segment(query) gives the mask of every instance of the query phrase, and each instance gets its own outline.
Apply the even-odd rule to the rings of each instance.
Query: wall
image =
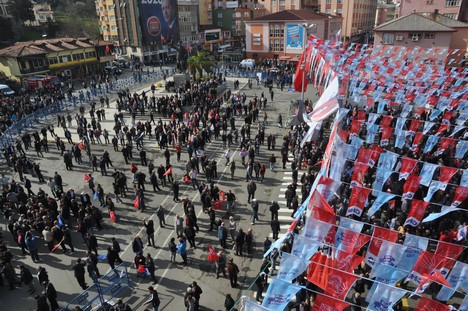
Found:
[[[246,52],[259,53],[269,52],[269,38],[268,23],[247,23],[246,26]],[[254,39],[260,38],[260,45],[254,45]]]
[[[400,35],[404,36],[402,41],[394,40],[394,44],[390,46],[400,46],[405,47],[411,49],[416,47],[427,48],[437,48],[435,47],[444,48],[449,48],[452,37],[452,32],[437,32],[434,39],[425,39],[423,38],[418,41],[413,42],[411,38],[408,37],[409,32],[393,32],[395,36]],[[381,45],[381,43],[384,32],[379,31],[375,32],[374,43],[376,45]]]
[[[452,49],[464,49],[464,51],[467,47],[467,43],[468,42],[464,41],[468,39],[468,27],[456,27],[458,28],[453,28],[457,30],[457,31],[453,33],[450,45],[451,50]]]
[[[400,7],[400,16],[404,16],[410,14],[414,12],[434,12],[434,10],[438,9],[440,14],[444,15],[445,14],[455,13],[459,13],[461,6],[453,7],[445,7],[446,0],[433,0],[433,4],[428,4],[428,0],[402,0]],[[463,1],[467,0],[460,0],[460,4]]]

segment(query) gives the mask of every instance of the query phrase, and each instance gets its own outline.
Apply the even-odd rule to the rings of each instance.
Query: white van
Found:
[[[15,93],[8,85],[0,84],[0,93],[1,93],[7,96],[13,96]]]

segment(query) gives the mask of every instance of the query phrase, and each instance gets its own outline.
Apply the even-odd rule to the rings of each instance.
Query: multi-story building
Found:
[[[34,17],[35,15],[35,21],[27,21],[26,20],[25,25],[32,26],[39,26],[46,23],[49,18],[51,21],[55,21],[53,11],[50,4],[46,2],[42,1],[32,1],[33,7]]]
[[[320,12],[334,15],[341,16],[343,20],[343,27],[340,34],[345,41],[356,41],[360,40],[367,43],[372,34],[372,30],[374,27],[377,4],[377,0],[322,0],[320,3]]]
[[[319,11],[319,0],[259,0],[257,1],[253,1],[253,8],[263,8],[269,13],[274,13],[285,10],[298,10],[305,9],[313,11]]]
[[[327,14],[318,13],[308,10],[286,10],[275,13],[256,18],[246,22],[246,51],[247,57],[262,59],[269,58],[281,60],[298,61],[306,43],[307,35],[310,34],[321,39],[333,39],[342,27],[341,18]],[[308,26],[306,28],[302,27],[305,22]]]
[[[109,64],[112,60],[111,52],[113,43],[99,40],[92,40],[88,38],[61,38],[59,39],[52,39],[23,42],[19,42],[9,47],[0,50],[0,70],[8,77],[20,81],[33,75],[42,74],[50,74],[68,78],[77,78],[84,77],[89,74],[101,71],[103,66]]]
[[[438,9],[439,14],[443,15],[450,18],[464,22],[468,22],[468,0],[400,0],[400,16],[405,16],[415,12],[419,13],[424,12],[433,12]]]
[[[199,16],[199,24],[202,25],[212,25],[213,23],[213,7],[212,0],[200,0],[199,3]]]
[[[142,27],[140,15],[140,1],[114,0],[95,0],[96,10],[99,17],[100,31],[104,40],[108,40],[115,43],[117,54],[138,57],[143,61],[148,61],[153,60],[158,61],[163,60],[172,52],[162,39],[149,42],[145,42]],[[178,0],[178,18],[180,42],[184,45],[198,44],[198,1],[194,0]],[[170,42],[175,47],[180,45],[176,42]]]
[[[178,13],[180,34],[180,38],[181,42],[185,45],[189,45],[198,44],[198,0],[178,0]]]
[[[28,26],[39,26],[47,22],[48,17],[53,21],[55,21],[53,11],[50,4],[44,1],[37,1],[31,0],[32,5],[35,18],[35,21],[26,21],[24,24]],[[11,1],[9,0],[0,0],[0,17],[12,18],[9,6]]]
[[[375,20],[375,26],[378,26],[382,24],[392,20],[399,17],[399,4],[397,3],[393,0],[382,0],[378,2],[377,6],[377,10]]]

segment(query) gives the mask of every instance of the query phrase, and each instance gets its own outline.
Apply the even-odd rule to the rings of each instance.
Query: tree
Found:
[[[15,18],[19,21],[23,22],[28,21],[35,21],[35,16],[34,14],[32,2],[29,0],[10,0],[9,4],[9,8],[12,15]]]
[[[4,42],[5,41],[14,41],[14,35],[12,25],[12,23],[10,19],[2,17],[0,17],[0,41]]]
[[[208,72],[206,73],[211,73],[213,68],[215,64],[215,62],[213,58],[209,53],[205,52],[197,52],[197,54],[188,58],[188,67],[190,72],[195,80],[197,71],[201,79],[202,75],[203,77],[203,71]]]
[[[56,38],[59,27],[58,23],[54,21],[49,17],[47,17],[47,22],[46,20],[45,28],[47,35],[48,38]]]

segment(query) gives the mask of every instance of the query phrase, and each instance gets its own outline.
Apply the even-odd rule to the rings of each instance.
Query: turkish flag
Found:
[[[439,181],[449,183],[454,174],[458,172],[458,169],[456,168],[444,166],[441,166],[440,168],[440,172]]]
[[[448,311],[451,309],[448,305],[441,303],[431,299],[424,296],[421,296],[421,297],[416,306],[414,310],[415,311]]]
[[[172,167],[172,166],[168,168],[170,169],[167,169],[165,173],[164,172],[163,176],[172,175],[173,171]]]
[[[369,166],[366,162],[368,161],[364,162],[357,161],[354,166],[354,168],[351,180],[351,185],[354,186],[361,186],[363,185],[364,177],[366,173],[369,168]]]
[[[340,300],[318,293],[315,295],[317,295],[312,308],[311,311],[321,311],[325,310],[330,311],[341,311],[348,307],[349,305],[347,302]]]
[[[209,252],[208,257],[208,261],[212,262],[216,262],[217,261],[219,257],[216,251],[211,244],[208,244],[208,248]]]

